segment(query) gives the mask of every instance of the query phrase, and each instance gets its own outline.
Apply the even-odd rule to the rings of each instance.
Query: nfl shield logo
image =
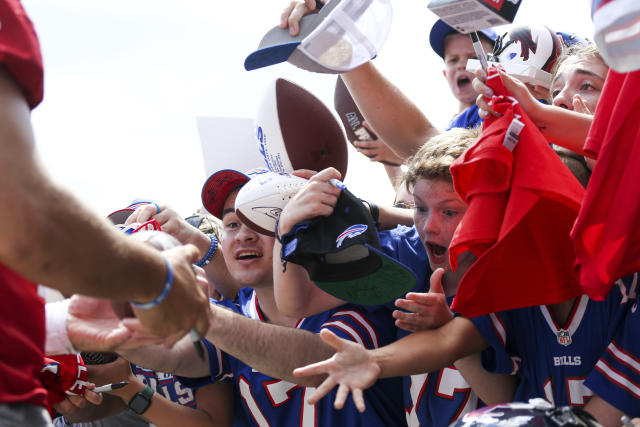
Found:
[[[569,332],[569,331],[562,329],[560,329],[557,333],[557,337],[558,343],[564,346],[569,346],[572,342],[571,336]]]

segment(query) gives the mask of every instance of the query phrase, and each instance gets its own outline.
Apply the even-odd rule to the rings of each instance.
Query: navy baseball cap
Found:
[[[308,271],[310,279],[323,290],[343,300],[357,304],[370,305],[384,304],[403,296],[415,286],[417,278],[411,269],[386,254],[382,251],[375,223],[369,211],[359,199],[343,187],[333,213],[326,217],[322,216],[298,223],[290,232],[282,236],[282,260],[301,265]]]
[[[439,19],[435,23],[431,29],[429,38],[431,46],[435,53],[444,59],[445,52],[444,51],[445,39],[449,34],[458,33],[455,29],[447,24],[443,20]],[[478,33],[483,35],[494,43],[498,35],[495,31],[490,28],[478,31]]]

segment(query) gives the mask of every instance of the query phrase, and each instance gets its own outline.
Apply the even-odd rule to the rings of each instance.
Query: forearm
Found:
[[[366,120],[380,138],[401,158],[406,158],[414,154],[426,141],[439,132],[413,103],[396,87],[390,82],[370,62],[341,75],[355,101]]]
[[[499,374],[494,374],[487,371],[482,366],[480,353],[476,353],[461,359],[457,360],[454,364],[467,382],[482,401],[488,405],[493,405],[513,401],[519,378],[513,375]]]
[[[169,427],[179,425],[210,427],[225,424],[216,424],[215,419],[211,414],[202,410],[184,406],[169,400],[159,393],[155,392],[152,397],[150,407],[140,416],[145,420],[159,427],[165,426]],[[128,402],[139,392],[144,388],[144,384],[138,380],[131,382],[119,395],[123,402]]]
[[[456,317],[440,328],[415,332],[391,344],[371,351],[381,369],[380,378],[412,375],[438,370],[451,365],[455,360],[480,351],[487,347],[486,342],[472,322],[464,318]]]
[[[593,120],[593,116],[572,111],[558,107],[547,105],[541,105],[539,111],[532,119],[538,126],[545,137],[548,141],[573,151],[582,155],[586,155],[583,148],[589,131],[590,126]]]
[[[121,399],[113,395],[105,394],[102,402],[100,405],[96,405],[89,403],[83,408],[80,408],[72,414],[63,414],[67,420],[73,423],[87,423],[116,415],[124,410],[126,406]]]
[[[150,346],[133,350],[124,350],[118,352],[123,358],[138,366],[141,366],[155,371],[169,373],[180,376],[195,378],[206,377],[210,375],[208,356],[205,351],[205,356],[204,360],[200,359],[196,352],[193,344],[188,336],[186,336],[176,343],[170,350],[160,345]]]
[[[293,317],[306,317],[317,314],[344,304],[344,301],[329,294],[318,287],[311,281],[307,272],[304,268],[299,265],[292,263],[287,263],[286,271],[283,271],[283,267],[280,261],[281,244],[275,239],[273,255],[274,289],[274,293],[277,306],[280,313],[286,316]]]
[[[398,208],[387,206],[379,206],[379,217],[378,221],[380,225],[380,230],[385,230],[394,228],[398,225],[404,225],[410,227],[414,225],[413,214],[413,209],[408,209]]]
[[[295,368],[326,359],[333,354],[333,349],[322,341],[318,335],[311,332],[295,328],[279,326],[253,320],[221,308],[213,311],[211,326],[207,337],[212,343],[225,352],[239,359],[256,370],[270,376],[306,386],[315,386],[325,377],[319,376],[304,378],[293,377],[292,373]]]

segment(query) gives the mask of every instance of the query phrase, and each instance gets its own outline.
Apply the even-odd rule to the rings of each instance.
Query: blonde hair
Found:
[[[601,56],[597,46],[593,43],[589,43],[585,44],[574,44],[564,49],[562,53],[558,58],[552,70],[551,87],[556,79],[560,66],[568,59],[574,57],[578,59],[587,60],[595,59],[600,61],[608,69],[609,67]],[[551,95],[549,95],[550,99]]]
[[[407,171],[405,172],[404,179],[406,187],[410,191],[417,181],[422,178],[431,179],[441,179],[449,182],[453,181],[449,168],[458,157],[463,154],[465,150],[473,144],[480,135],[481,128],[466,129],[462,128],[454,128],[429,139],[407,163]]]

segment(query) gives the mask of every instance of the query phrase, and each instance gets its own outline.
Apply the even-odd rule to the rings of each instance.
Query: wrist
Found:
[[[203,257],[199,261],[194,264],[199,267],[204,267],[208,265],[215,255],[217,251],[218,244],[218,240],[214,234],[208,234],[210,235],[205,235],[209,244],[206,251],[205,250]]]
[[[145,302],[141,303],[132,301],[131,303],[135,308],[142,309],[149,309],[154,307],[164,301],[168,295],[172,287],[174,278],[173,271],[172,267],[168,259],[164,254],[162,256],[165,262],[167,268],[167,272],[166,281],[163,288],[159,294],[155,298],[149,302]]]

